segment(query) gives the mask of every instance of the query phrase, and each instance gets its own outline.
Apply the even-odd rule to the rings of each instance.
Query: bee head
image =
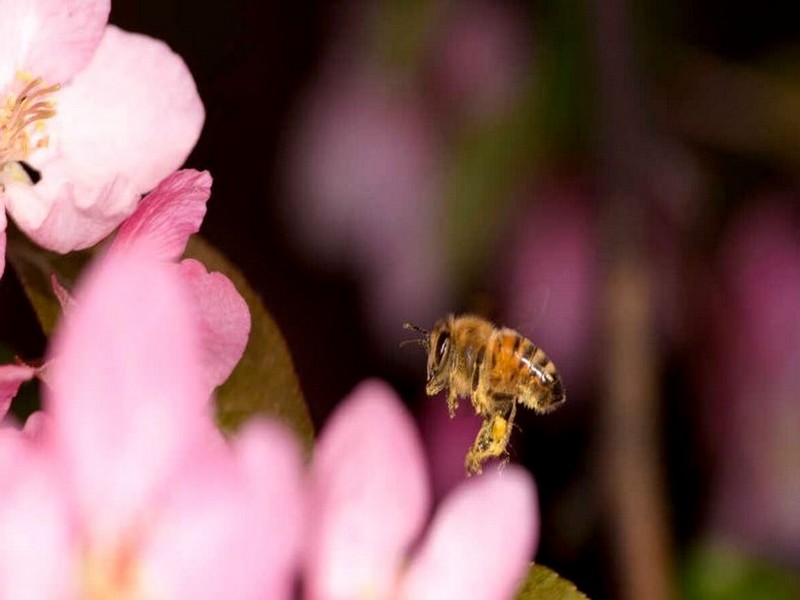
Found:
[[[447,385],[452,353],[451,330],[449,320],[440,320],[434,327],[428,337],[428,353],[426,394],[435,395]]]
[[[404,323],[403,328],[421,333],[422,337],[401,342],[401,346],[409,344],[419,344],[425,349],[428,355],[427,364],[427,373],[426,394],[434,395],[443,389],[447,384],[447,376],[451,353],[450,326],[448,320],[440,320],[431,332],[411,323]]]

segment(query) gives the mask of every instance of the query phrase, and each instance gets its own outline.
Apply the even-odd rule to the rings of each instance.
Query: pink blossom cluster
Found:
[[[251,422],[229,442],[215,428],[208,397],[206,361],[191,290],[173,264],[159,260],[161,250],[141,242],[124,252],[112,252],[90,272],[54,339],[43,411],[22,432],[10,427],[0,430],[0,598],[292,598],[299,580],[306,598],[510,598],[520,583],[533,552],[538,527],[536,497],[530,476],[516,466],[467,481],[448,495],[431,518],[431,496],[422,446],[410,416],[384,383],[364,382],[331,418],[318,442],[310,468],[304,468],[297,443],[282,427],[270,422]]]

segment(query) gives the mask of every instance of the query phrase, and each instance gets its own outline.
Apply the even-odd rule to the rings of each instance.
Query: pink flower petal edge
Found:
[[[233,442],[233,448],[222,446],[207,452],[202,461],[202,468],[189,468],[176,475],[156,520],[151,527],[152,535],[141,556],[143,569],[160,573],[162,597],[203,599],[230,598],[290,598],[300,547],[301,524],[304,509],[300,456],[296,441],[283,427],[270,423],[255,423],[247,426]]]
[[[400,598],[411,600],[450,598],[468,598],[476,600],[506,600],[512,597],[522,582],[530,564],[538,536],[538,509],[535,490],[530,476],[520,468],[508,465],[502,472],[488,472],[482,476],[468,480],[448,495],[438,510],[417,555],[413,558],[401,587]]]
[[[0,87],[4,86],[18,70],[31,72],[51,83],[65,83],[90,60],[101,38],[110,8],[110,0],[25,0],[0,3],[0,54],[3,58],[0,64]]]
[[[379,381],[369,381],[360,385],[331,417],[319,440],[312,465],[310,501],[315,508],[310,515],[309,545],[306,557],[307,594],[310,599],[333,600],[367,596],[380,598],[387,597],[396,584],[396,580],[411,545],[423,526],[430,506],[430,495],[422,447],[413,421],[392,390]]]
[[[248,306],[231,281],[224,274],[213,272],[209,274],[203,264],[193,259],[186,259],[177,265],[178,270],[192,297],[195,318],[199,331],[205,375],[209,391],[221,384],[227,379],[244,354],[251,328],[251,318]]]
[[[167,175],[181,166],[196,143],[205,117],[205,112],[192,76],[183,60],[163,42],[144,35],[127,32],[109,24],[91,61],[59,95],[58,113],[53,120],[54,134],[57,140],[57,154],[69,160],[77,173],[96,176],[97,181],[107,181],[120,174],[126,174],[140,194],[151,190]],[[43,169],[47,165],[33,165]]]
[[[144,238],[149,239],[160,257],[166,260],[177,260],[182,254],[191,235],[198,232],[206,212],[206,203],[210,197],[212,181],[209,172],[187,169],[176,172],[166,177],[142,200],[134,214],[125,221],[119,229],[111,247],[111,251],[119,251]]]
[[[24,365],[12,365],[0,365],[0,420],[7,414],[12,400],[16,395],[22,383],[29,380],[35,376],[36,372],[35,368]]]

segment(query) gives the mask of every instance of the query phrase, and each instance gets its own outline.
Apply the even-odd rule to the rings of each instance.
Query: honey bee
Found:
[[[468,475],[481,473],[483,461],[506,454],[518,403],[541,413],[551,412],[565,401],[564,387],[554,364],[541,349],[513,329],[496,327],[486,319],[469,314],[456,316],[450,315],[438,321],[430,332],[409,323],[404,323],[404,328],[420,332],[424,337],[408,342],[418,342],[428,352],[426,393],[432,397],[447,387],[447,403],[451,419],[455,416],[459,397],[469,397],[477,414],[483,417],[483,423],[472,446],[466,456],[465,464]]]

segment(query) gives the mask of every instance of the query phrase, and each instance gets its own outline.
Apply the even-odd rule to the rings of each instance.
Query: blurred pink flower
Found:
[[[333,600],[368,597],[379,599],[392,598],[422,600],[429,598],[511,599],[527,571],[538,536],[537,504],[533,484],[526,472],[514,466],[471,479],[455,489],[439,507],[427,527],[431,500],[423,450],[412,420],[391,390],[379,382],[366,382],[356,389],[329,421],[318,442],[311,471],[309,541],[306,554],[305,587],[307,598]]]
[[[402,336],[397,317],[430,323],[444,311],[451,284],[439,247],[441,232],[441,169],[437,135],[420,99],[401,87],[392,87],[388,77],[360,65],[344,73],[335,60],[315,89],[298,122],[289,169],[291,198],[286,207],[287,218],[300,242],[315,259],[355,269],[364,285],[369,316],[385,344],[395,346]]]
[[[52,345],[51,383],[44,400],[48,423],[37,435],[28,437],[0,430],[0,598],[290,598],[300,541],[303,508],[298,447],[288,434],[274,425],[253,423],[229,446],[216,431],[209,408],[200,351],[186,290],[174,270],[143,256],[141,246],[127,253],[113,253],[89,274]]]
[[[740,212],[732,222],[724,238],[721,255],[721,277],[715,282],[714,299],[709,318],[712,325],[710,360],[705,361],[705,382],[712,397],[704,409],[705,422],[714,454],[715,476],[711,493],[710,522],[712,535],[800,565],[800,480],[797,469],[800,458],[800,308],[800,218],[795,211],[796,199],[771,196]]]
[[[110,3],[106,0],[32,0],[3,3],[0,9],[0,127],[0,200],[21,229],[41,246],[60,252],[89,247],[104,237],[133,212],[140,196],[181,165],[198,139],[205,112],[186,64],[162,42],[106,25]],[[5,214],[0,210],[0,251],[5,248]],[[42,176],[38,182],[33,181],[22,166],[23,162]]]
[[[482,0],[469,0],[452,4],[441,20],[442,29],[436,37],[433,59],[434,84],[446,103],[448,114],[454,112],[463,118],[480,119],[508,110],[530,81],[533,64],[532,47],[526,15],[508,3]]]
[[[598,234],[596,218],[589,202],[589,194],[579,182],[556,181],[540,188],[533,196],[533,200],[516,219],[508,238],[511,243],[501,251],[507,261],[498,268],[501,279],[498,285],[503,289],[503,320],[505,324],[518,330],[544,349],[557,366],[569,392],[584,390],[590,381],[595,360],[596,314],[599,290]]]

